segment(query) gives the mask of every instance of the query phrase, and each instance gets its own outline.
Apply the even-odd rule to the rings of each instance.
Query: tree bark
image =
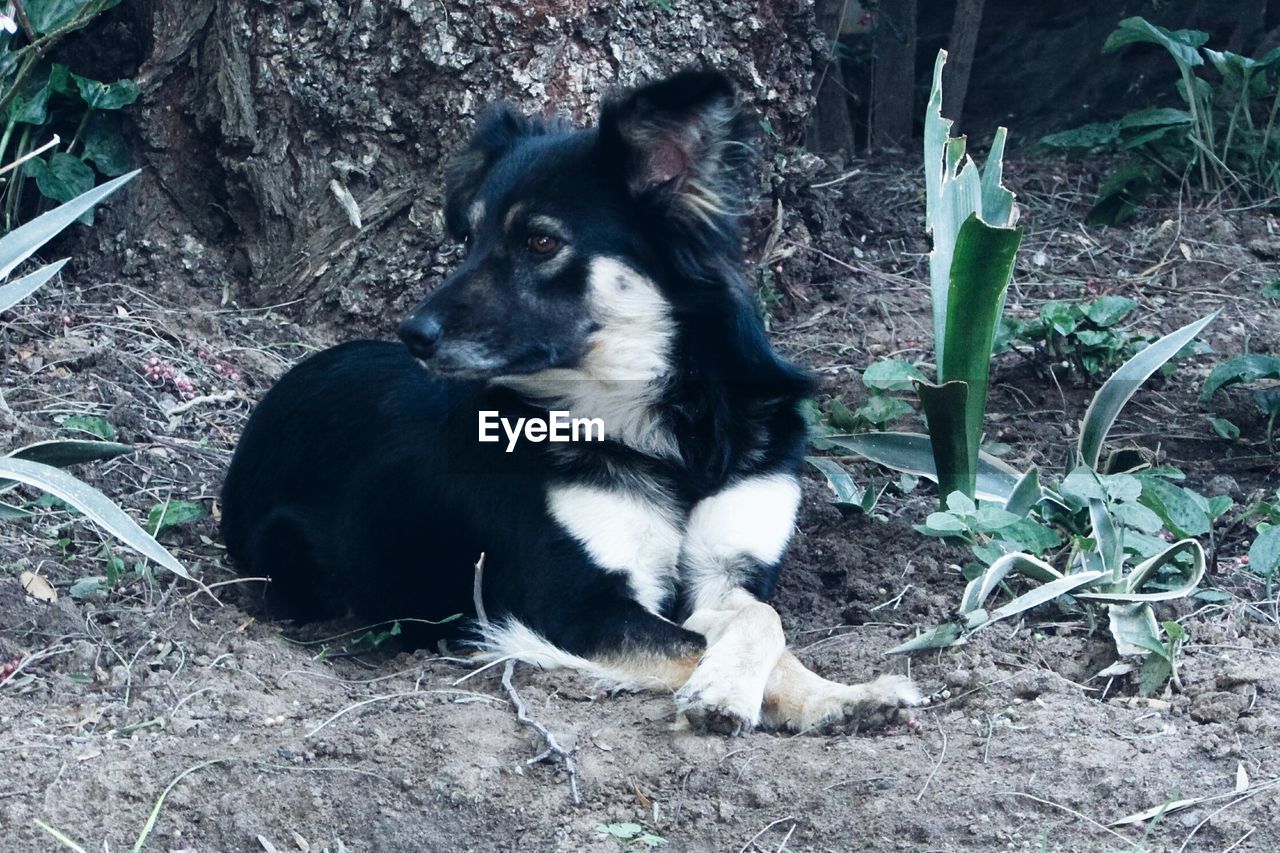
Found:
[[[948,49],[948,61],[944,71],[943,100],[943,116],[955,120],[957,129],[962,129],[964,106],[983,12],[984,0],[957,0]]]
[[[854,144],[853,125],[849,107],[849,97],[837,49],[839,41],[842,13],[848,0],[816,0],[816,21],[819,32],[828,44],[818,59],[815,71],[816,85],[814,118],[807,137],[809,149],[823,153],[851,153]]]
[[[289,303],[288,314],[303,320],[353,320],[366,327],[384,329],[454,263],[453,247],[445,244],[441,215],[441,168],[449,152],[467,136],[474,115],[492,100],[503,98],[525,110],[591,120],[603,93],[684,67],[710,64],[732,75],[746,98],[784,142],[800,141],[813,104],[812,66],[817,40],[811,0],[710,0],[666,9],[651,0],[572,0],[557,4],[469,0],[136,0],[150,53],[136,77],[143,93],[134,115],[145,171],[127,224],[154,245],[167,242],[226,256],[225,271],[241,301],[259,305]],[[358,206],[360,227],[352,223],[347,196]],[[211,274],[208,286],[228,284]]]
[[[917,0],[882,0],[879,9],[875,39],[875,59],[870,128],[870,147],[875,148],[899,148],[907,146],[911,139],[915,112],[914,104],[915,57],[917,37]]]

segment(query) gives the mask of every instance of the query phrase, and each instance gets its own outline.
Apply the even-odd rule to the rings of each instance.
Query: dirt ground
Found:
[[[542,742],[518,723],[494,670],[426,651],[369,650],[363,625],[281,625],[254,617],[254,582],[237,582],[217,543],[216,496],[231,449],[253,402],[289,364],[353,331],[295,326],[286,308],[241,310],[218,286],[203,246],[131,246],[120,274],[102,282],[87,264],[0,321],[0,382],[19,422],[12,444],[68,434],[66,415],[100,415],[136,453],[79,471],[140,518],[165,498],[199,502],[211,515],[163,536],[214,596],[170,577],[134,573],[130,553],[55,505],[29,521],[0,526],[0,657],[18,667],[0,687],[0,849],[60,850],[55,832],[88,850],[640,850],[664,840],[668,849],[729,851],[1280,850],[1280,645],[1278,602],[1239,562],[1249,543],[1245,525],[1217,530],[1207,585],[1232,597],[1164,607],[1190,631],[1178,692],[1140,700],[1131,684],[1094,677],[1114,660],[1105,631],[1044,608],[1024,623],[1000,623],[963,646],[902,660],[884,650],[947,617],[959,598],[964,551],[911,532],[933,503],[929,490],[887,491],[874,518],[840,516],[813,472],[777,603],[799,657],[826,676],[850,681],[906,670],[932,695],[914,727],[840,737],[753,735],[731,740],[677,731],[670,697],[611,693],[577,676],[518,667],[514,681],[530,712],[572,750],[583,804],[573,806],[562,764],[535,761]],[[1216,403],[1245,433],[1235,444],[1214,436],[1194,397],[1216,357],[1280,345],[1280,303],[1261,298],[1260,287],[1280,275],[1280,221],[1261,209],[1194,208],[1171,197],[1124,228],[1101,231],[1080,224],[1098,178],[1059,161],[1009,163],[1028,229],[1009,309],[1025,318],[1045,300],[1116,292],[1140,301],[1137,331],[1160,332],[1219,307],[1224,311],[1206,336],[1219,355],[1193,359],[1141,392],[1114,435],[1182,468],[1202,492],[1230,494],[1239,504],[1280,484],[1275,459],[1245,393]],[[856,163],[813,173],[781,193],[785,218],[772,333],[783,351],[818,370],[849,405],[862,399],[859,371],[877,357],[927,358],[930,338],[916,168]],[[1010,462],[1060,465],[1095,382],[1078,382],[1028,347],[998,359],[989,409],[989,439],[1006,445]],[[104,575],[113,554],[131,568],[110,593],[71,593],[78,580]],[[1179,799],[1202,797],[1202,803],[1133,825],[1109,826],[1121,817]],[[25,595],[17,576],[35,570],[59,593],[45,604]],[[848,464],[858,481],[895,479],[861,462]]]

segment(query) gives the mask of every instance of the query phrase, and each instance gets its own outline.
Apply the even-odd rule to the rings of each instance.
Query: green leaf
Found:
[[[51,466],[13,457],[0,457],[0,477],[16,480],[48,492],[74,506],[94,522],[123,542],[170,571],[184,578],[191,579],[185,568],[157,542],[137,525],[106,496],[69,474]]]
[[[65,152],[60,151],[53,154],[49,161],[36,158],[26,162],[27,174],[34,179],[42,195],[55,201],[67,202],[92,189],[94,185],[94,175],[92,169],[80,159]]]
[[[1274,300],[1280,300],[1280,278],[1276,278],[1263,285],[1261,291],[1261,295],[1266,298]]]
[[[1099,477],[1092,469],[1082,466],[1076,466],[1063,480],[1059,487],[1060,494],[1073,500],[1081,507],[1087,506],[1088,502],[1095,499],[1104,499],[1106,494]]]
[[[1154,534],[1164,528],[1165,522],[1155,512],[1139,503],[1121,503],[1111,507],[1110,510],[1115,519],[1119,523],[1147,534]]]
[[[910,405],[904,401],[897,398],[876,394],[871,397],[853,413],[855,420],[860,418],[863,422],[873,424],[880,427],[900,417],[910,414],[914,411]],[[839,425],[835,423],[833,418],[833,425]]]
[[[926,377],[917,367],[902,360],[894,359],[887,359],[872,364],[862,374],[862,382],[870,388],[885,391],[901,391],[912,390],[912,380],[925,381]]]
[[[1258,533],[1249,550],[1249,570],[1253,573],[1264,578],[1272,578],[1280,567],[1280,525],[1261,524],[1258,528]]]
[[[1050,301],[1041,306],[1040,317],[1046,326],[1058,334],[1065,337],[1072,334],[1076,329],[1084,311],[1078,304],[1060,301]]]
[[[1214,367],[1210,373],[1201,392],[1200,404],[1207,404],[1215,392],[1222,388],[1233,384],[1253,381],[1266,378],[1280,378],[1280,356],[1256,354],[1246,354],[1232,357]]]
[[[130,158],[125,142],[118,115],[114,113],[95,112],[88,120],[83,137],[83,158],[87,161],[92,162],[99,172],[108,177],[114,177],[128,171],[130,164]]]
[[[1190,124],[1192,120],[1190,112],[1186,110],[1167,108],[1150,108],[1126,114],[1119,122],[1120,127],[1126,129],[1162,126],[1173,126]]]
[[[33,29],[39,34],[44,35],[64,28],[74,23],[77,27],[82,26],[90,20],[98,13],[116,5],[120,0],[26,0],[25,7]]]
[[[936,483],[937,477],[929,436],[916,433],[884,432],[823,437],[832,445],[844,449],[889,468],[928,479]],[[1023,475],[1007,463],[986,453],[980,453],[975,498],[1005,503]]]
[[[1100,122],[1087,124],[1076,128],[1047,135],[1040,139],[1040,144],[1054,148],[1088,150],[1104,147],[1119,141],[1119,125],[1115,122]]]
[[[1138,307],[1138,303],[1134,300],[1125,296],[1108,295],[1103,296],[1083,307],[1083,312],[1094,324],[1104,328],[1113,325],[1123,319]]]
[[[63,428],[71,430],[78,430],[98,437],[102,439],[113,439],[116,433],[114,428],[106,419],[92,415],[73,415],[65,418],[61,424]]]
[[[105,577],[99,576],[83,577],[73,583],[69,589],[69,594],[75,599],[80,600],[101,598],[110,590]]]
[[[1154,477],[1143,477],[1140,502],[1158,515],[1172,533],[1181,538],[1196,536],[1208,533],[1212,525],[1206,510],[1195,501],[1184,488]]]
[[[23,83],[19,93],[10,100],[7,110],[9,120],[16,123],[23,123],[42,127],[48,120],[48,102],[51,92],[47,74],[42,77],[38,73]]]
[[[1190,68],[1205,64],[1197,49],[1207,43],[1209,34],[1196,30],[1181,30],[1173,31],[1154,25],[1140,17],[1130,17],[1121,21],[1105,42],[1102,50],[1103,54],[1113,52],[1126,45],[1137,43],[1148,43],[1160,45],[1168,51],[1180,67]]]
[[[926,518],[926,525],[929,530],[940,533],[958,533],[968,531],[968,526],[965,520],[949,512],[933,512]]]
[[[1012,228],[997,228],[983,222],[976,213],[965,220],[958,233],[951,262],[945,326],[946,346],[938,351],[938,376],[942,387],[957,381],[967,384],[967,393],[963,398],[963,419],[960,423],[967,449],[964,492],[971,494],[975,486],[976,467],[985,409],[995,328],[1003,307],[1005,291],[1011,278],[1015,256],[1021,239],[1021,230]],[[955,429],[954,418],[941,420],[944,428]],[[931,419],[930,434],[934,434],[935,411],[925,413]]]
[[[1234,500],[1230,497],[1226,495],[1218,495],[1208,499],[1208,513],[1212,521],[1215,521],[1221,517],[1234,506]]]
[[[1182,327],[1149,345],[1122,364],[1102,386],[1092,400],[1084,416],[1078,447],[1079,460],[1084,466],[1097,468],[1100,451],[1107,435],[1123,407],[1145,381],[1217,316],[1216,311],[1206,317]]]
[[[857,510],[863,510],[866,495],[864,490],[857,485],[845,469],[832,459],[821,457],[809,456],[804,459],[824,475],[835,498],[832,503],[844,514]]]
[[[1103,569],[1114,578],[1119,578],[1123,565],[1123,537],[1121,531],[1117,529],[1104,501],[1093,499],[1089,501],[1091,534],[1096,544],[1095,549]]]
[[[1241,435],[1240,428],[1232,422],[1224,418],[1210,417],[1209,422],[1215,434],[1222,438],[1234,441],[1239,439]]]
[[[958,491],[952,491],[946,495],[945,502],[948,511],[962,516],[976,513],[977,507],[974,501],[962,492]]]
[[[1205,572],[1205,557],[1203,549],[1195,539],[1184,539],[1170,545],[1158,554],[1143,561],[1119,582],[1105,585],[1101,591],[1081,593],[1077,597],[1094,600],[1131,603],[1170,600],[1188,596],[1199,584]],[[1158,572],[1167,568],[1177,571],[1177,578],[1168,587],[1155,592],[1139,592]],[[1189,565],[1178,564],[1177,559],[1185,554],[1190,557]]]
[[[985,174],[980,176],[978,166],[964,154],[965,141],[950,137],[952,121],[942,118],[942,74],[947,52],[939,51],[935,64],[924,129],[924,162],[926,181],[926,226],[932,237],[933,247],[929,255],[930,278],[935,354],[941,383],[964,376],[946,372],[948,319],[951,315],[949,291],[956,276],[953,265],[956,254],[964,249],[958,237],[971,217],[977,219],[986,229],[1017,234],[1016,229],[1010,229],[1014,195],[1000,184],[1001,168],[999,162],[1006,136],[998,131]],[[998,256],[979,259],[975,274],[998,278],[1003,259]],[[978,244],[986,240],[971,240],[970,254],[982,255]],[[988,334],[983,360],[989,361],[990,339]],[[970,275],[965,271],[960,281],[967,286]],[[983,262],[989,263],[993,269],[982,267]],[[1007,285],[1007,275],[1001,286]]]
[[[990,533],[1004,530],[1021,521],[1020,517],[997,506],[985,504],[977,510],[973,523],[973,528],[979,532]]]
[[[13,451],[4,458],[19,459],[62,468],[93,461],[106,460],[133,452],[133,447],[111,442],[61,439],[35,443]],[[0,492],[6,491],[17,485],[14,480],[0,479]]]
[[[157,504],[150,509],[146,529],[154,536],[158,536],[165,531],[174,527],[203,519],[208,513],[201,504],[182,500],[173,500]]]
[[[1035,556],[1041,556],[1046,552],[1061,545],[1063,539],[1056,530],[1031,518],[1019,518],[1016,522],[999,530],[997,540],[1006,553],[1023,551]]]
[[[1163,649],[1159,636],[1159,628],[1150,605],[1146,603],[1134,603],[1130,604],[1112,604],[1107,607],[1112,637],[1121,656],[1145,656],[1155,648]]]
[[[916,382],[916,389],[926,420],[932,452],[937,474],[940,498],[953,492],[974,493],[976,486],[976,470],[970,465],[969,444],[966,432],[966,414],[969,389],[964,381],[952,381],[939,385]]]
[[[64,258],[54,263],[46,265],[14,282],[0,287],[0,313],[7,310],[42,286],[61,270],[68,260]]]
[[[1038,468],[1033,466],[1024,473],[1015,486],[1006,504],[1006,510],[1020,517],[1027,516],[1030,511],[1043,497],[1044,492],[1040,484]]]
[[[71,73],[71,77],[75,82],[81,97],[90,109],[99,110],[116,110],[135,102],[139,95],[139,89],[132,80],[124,79],[108,84]]]
[[[831,426],[838,430],[847,431],[857,429],[863,425],[858,416],[854,413],[838,398],[833,398],[828,404],[828,419]]]
[[[1104,573],[1102,572],[1079,572],[1042,584],[1015,598],[1006,604],[990,613],[990,621],[994,622],[1023,612],[1067,594],[1074,593],[1077,589],[1097,581]],[[1025,558],[1029,555],[1021,555]]]
[[[0,502],[0,523],[33,517],[35,513],[17,506],[8,503]]]
[[[1173,662],[1163,654],[1151,654],[1146,658],[1141,671],[1138,690],[1140,696],[1147,697],[1153,696],[1160,692],[1163,687],[1173,675]]]
[[[891,649],[886,654],[901,654],[919,651],[946,647],[952,645],[963,635],[963,628],[955,622],[947,622]]]

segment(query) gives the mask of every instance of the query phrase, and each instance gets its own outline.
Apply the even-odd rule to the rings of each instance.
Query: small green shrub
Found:
[[[1182,108],[1154,107],[1133,112],[1114,122],[1095,123],[1043,137],[1042,145],[1081,154],[1102,150],[1130,153],[1129,161],[1104,181],[1088,219],[1100,224],[1115,224],[1131,216],[1157,187],[1191,178],[1208,192],[1239,191],[1249,197],[1280,194],[1280,129],[1275,126],[1280,103],[1280,47],[1257,59],[1207,48],[1208,34],[1197,30],[1170,30],[1154,25],[1138,16],[1123,20],[1105,42],[1102,53],[1111,53],[1134,43],[1156,44],[1165,49],[1176,65],[1178,76],[1172,83]],[[1211,66],[1217,74],[1208,76],[1201,72]]]
[[[116,177],[130,169],[118,111],[138,99],[137,85],[126,79],[106,83],[75,74],[67,66],[49,61],[48,52],[69,34],[84,27],[104,11],[118,4],[120,0],[26,0],[21,7],[26,14],[16,14],[15,34],[0,33],[0,163],[13,165],[0,179],[0,206],[3,210],[5,232],[17,224],[28,184],[33,183],[38,194],[54,202],[67,202],[94,186],[96,175]],[[92,209],[82,214],[86,223],[91,222]]]

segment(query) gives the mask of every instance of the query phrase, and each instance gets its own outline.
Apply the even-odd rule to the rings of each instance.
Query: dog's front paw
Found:
[[[702,733],[740,736],[755,730],[760,718],[761,698],[748,695],[731,681],[718,680],[704,672],[701,666],[685,685],[675,693],[676,708],[686,719],[693,730]]]
[[[883,728],[901,722],[911,722],[910,709],[922,702],[922,695],[910,679],[899,675],[883,675],[869,683],[856,685],[842,685],[829,682],[829,687],[815,691],[805,698],[799,718],[789,721],[798,732],[819,734],[846,734],[861,730]]]

